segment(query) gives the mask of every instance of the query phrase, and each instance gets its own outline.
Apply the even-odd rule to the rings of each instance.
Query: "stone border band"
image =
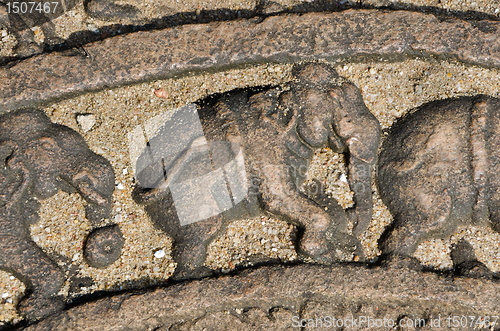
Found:
[[[23,107],[42,105],[89,91],[94,91],[157,79],[163,79],[203,70],[218,70],[250,64],[267,63],[288,63],[297,61],[322,59],[331,60],[361,56],[380,57],[407,55],[427,57],[438,56],[487,67],[500,67],[500,21],[482,21],[475,27],[473,23],[456,19],[441,20],[433,15],[413,12],[369,10],[348,10],[343,12],[272,16],[258,22],[254,19],[187,25],[157,31],[139,32],[115,37],[85,45],[86,56],[69,56],[63,53],[47,53],[23,60],[13,66],[0,68],[0,113]]]

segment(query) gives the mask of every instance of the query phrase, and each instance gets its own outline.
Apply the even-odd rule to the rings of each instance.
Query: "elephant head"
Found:
[[[114,173],[111,166],[107,160],[91,151],[82,137],[76,132],[68,127],[52,123],[40,110],[24,109],[3,116],[0,125],[0,140],[9,141],[11,146],[16,146],[17,152],[23,159],[27,167],[31,172],[33,182],[32,193],[36,196],[43,199],[53,196],[60,189],[67,191],[78,191],[88,203],[101,207],[105,207],[111,204],[111,196],[114,189]]]
[[[318,148],[329,147],[337,153],[347,153],[349,162],[349,184],[354,193],[355,207],[347,212],[355,225],[355,234],[360,235],[370,225],[372,214],[372,186],[371,175],[376,162],[381,133],[380,125],[377,119],[368,109],[364,103],[360,90],[354,85],[339,77],[334,68],[329,65],[321,63],[306,63],[294,67],[293,72],[297,82],[292,83],[289,91],[285,92],[281,99],[283,109],[293,109],[296,117],[296,131],[301,140],[314,149]]]
[[[297,131],[300,137],[309,145],[314,148],[329,147],[337,153],[348,152],[351,156],[370,164],[375,163],[381,132],[379,122],[371,112],[366,107],[359,89],[353,84],[341,81],[336,71],[332,66],[321,63],[309,63],[301,65],[294,66],[293,74],[297,80],[289,91],[284,94],[283,100],[287,108],[296,109],[297,123]]]

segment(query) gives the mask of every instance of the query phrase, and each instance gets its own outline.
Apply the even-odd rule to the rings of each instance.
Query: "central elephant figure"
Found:
[[[272,87],[238,90],[200,100],[198,112],[204,136],[189,135],[189,128],[179,129],[183,119],[173,117],[149,142],[149,146],[164,146],[163,150],[146,148],[138,159],[137,168],[142,170],[136,174],[138,184],[134,192],[134,197],[137,202],[144,205],[154,223],[174,237],[178,267],[178,273],[183,273],[183,265],[191,269],[202,266],[206,247],[224,228],[222,219],[248,218],[264,211],[293,224],[299,228],[298,251],[302,256],[321,263],[339,261],[336,250],[348,251],[364,260],[361,245],[358,238],[367,228],[372,218],[372,170],[376,162],[381,130],[377,120],[366,107],[358,88],[350,83],[341,81],[334,68],[326,64],[308,63],[294,66],[292,73],[296,79],[282,88]],[[176,178],[186,177],[184,171],[197,172],[196,156],[205,138],[209,145],[222,141],[228,142],[226,150],[218,148],[219,153],[238,154],[231,146],[240,146],[243,151],[247,180],[250,184],[248,195],[232,209],[204,221],[181,226],[171,197],[171,185]],[[346,211],[338,207],[335,215],[328,213],[324,208],[301,192],[300,188],[305,180],[305,174],[316,149],[330,147],[333,151],[348,154],[349,185],[354,192],[355,207]],[[171,147],[165,139],[166,134],[174,137],[178,144],[186,145],[171,157],[159,155]],[[146,167],[139,166],[143,158],[157,160]],[[348,230],[348,223],[355,224],[351,234]]]

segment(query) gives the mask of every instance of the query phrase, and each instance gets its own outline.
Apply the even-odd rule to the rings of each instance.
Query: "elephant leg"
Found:
[[[265,209],[272,213],[282,216],[292,223],[295,223],[304,230],[303,236],[300,242],[299,249],[300,253],[310,257],[319,262],[329,263],[339,259],[336,254],[336,248],[343,251],[347,250],[353,253],[361,254],[359,242],[353,237],[346,233],[345,228],[346,224],[334,224],[327,212],[316,203],[310,200],[301,194],[293,183],[290,177],[287,166],[276,164],[278,165],[264,164],[261,169],[264,180],[260,188],[262,199]],[[333,238],[327,238],[328,234],[333,228]]]
[[[55,296],[64,283],[65,277],[61,269],[31,240],[28,228],[21,216],[22,198],[26,193],[31,181],[30,172],[16,153],[14,144],[4,143],[0,148],[0,159],[10,157],[6,163],[8,171],[0,171],[0,178],[5,183],[12,183],[1,188],[3,194],[9,198],[0,209],[0,252],[0,268],[13,272],[32,291],[31,295],[20,304],[20,312],[25,315],[28,320],[38,320],[62,309],[63,304],[61,299]],[[12,194],[7,193],[13,190]]]
[[[16,233],[5,233],[5,227],[0,236],[0,245],[2,252],[2,267],[12,272],[23,281],[32,292],[29,297],[21,302],[19,309],[22,314],[29,320],[33,321],[41,319],[62,309],[63,303],[61,299],[56,296],[63,284],[65,279],[64,273],[42,250],[25,235],[21,236]],[[11,226],[16,227],[21,226],[16,222]],[[0,220],[2,226],[5,225],[4,220]]]

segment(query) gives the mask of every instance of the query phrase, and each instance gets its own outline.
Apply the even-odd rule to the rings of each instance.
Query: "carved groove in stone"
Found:
[[[322,59],[326,60],[343,59],[365,55],[371,57],[403,57],[414,54],[425,57],[441,56],[481,66],[500,67],[500,51],[494,45],[500,44],[498,31],[500,25],[498,21],[481,21],[488,29],[479,30],[469,22],[458,20],[440,20],[431,14],[403,11],[349,10],[343,12],[272,16],[260,21],[242,20],[204,24],[190,24],[170,29],[133,33],[85,45],[85,54],[74,56],[53,52],[26,59],[10,68],[0,68],[0,112],[47,103],[90,91],[94,91],[195,72],[202,70],[218,70],[258,63],[289,63]]]

